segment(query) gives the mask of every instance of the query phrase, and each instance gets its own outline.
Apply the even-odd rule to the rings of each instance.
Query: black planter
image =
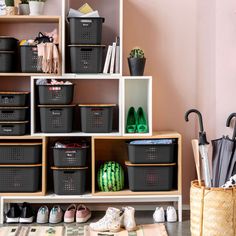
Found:
[[[128,58],[128,61],[130,73],[131,76],[143,76],[144,72],[145,65],[146,59],[147,58]]]

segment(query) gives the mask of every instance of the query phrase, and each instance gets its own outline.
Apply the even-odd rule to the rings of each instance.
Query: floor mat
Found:
[[[119,232],[115,233],[105,232],[97,232],[90,230],[89,225],[79,226],[80,225],[57,226],[52,227],[48,226],[8,226],[0,228],[0,236],[168,236],[166,229],[164,224],[147,224],[138,226],[136,231],[129,232],[123,229]]]

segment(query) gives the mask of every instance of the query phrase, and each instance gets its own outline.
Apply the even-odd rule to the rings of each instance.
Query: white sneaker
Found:
[[[153,215],[154,222],[159,223],[161,223],[165,221],[165,215],[163,207],[157,207]]]
[[[172,206],[168,206],[167,209],[166,213],[167,215],[167,221],[170,222],[176,222],[177,220],[177,214],[175,208]]]
[[[43,224],[48,223],[49,219],[49,210],[47,206],[45,205],[43,206],[41,206],[38,211],[37,216],[36,222],[39,224]]]
[[[121,213],[122,213],[119,209],[111,207],[109,207],[106,212],[105,216],[101,219],[95,223],[90,223],[90,228],[95,231],[106,232],[104,231],[117,232],[120,230],[121,224]]]
[[[62,222],[63,214],[63,212],[60,206],[59,205],[55,205],[55,207],[54,205],[50,212],[49,219],[49,223],[54,224],[56,224]]]
[[[135,213],[135,209],[132,207],[129,206],[122,208],[124,211],[123,222],[122,220],[123,225],[127,231],[134,231],[136,228],[135,215],[134,217]]]

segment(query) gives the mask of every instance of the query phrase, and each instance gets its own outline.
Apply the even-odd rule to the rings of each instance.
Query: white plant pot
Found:
[[[29,15],[30,13],[29,4],[19,4],[19,15]]]
[[[30,15],[43,15],[44,6],[44,2],[33,1],[29,1]]]

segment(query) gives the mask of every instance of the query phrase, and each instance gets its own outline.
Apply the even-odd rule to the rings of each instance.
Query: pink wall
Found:
[[[155,130],[175,130],[179,132],[183,135],[183,183],[184,201],[186,204],[189,200],[189,194],[190,180],[194,179],[195,173],[190,142],[191,138],[195,137],[194,120],[191,119],[191,123],[184,122],[184,114],[186,110],[197,105],[197,97],[196,46],[196,28],[197,24],[196,19],[196,6],[193,1],[185,0],[174,1],[172,0],[151,0],[147,1],[139,0],[128,0],[124,2],[124,55],[125,73],[128,74],[126,58],[131,48],[135,46],[139,46],[144,49],[147,58],[147,62],[145,74],[153,76],[153,126]]]

